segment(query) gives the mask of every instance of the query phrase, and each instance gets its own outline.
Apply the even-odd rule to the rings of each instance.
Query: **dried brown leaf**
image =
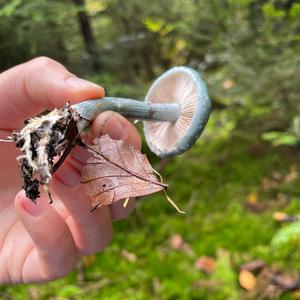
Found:
[[[239,282],[241,286],[242,287],[246,290],[249,291],[251,291],[255,288],[256,284],[256,277],[249,271],[245,269],[243,269],[240,271],[239,278]]]
[[[234,87],[235,83],[233,80],[229,79],[226,80],[222,82],[224,83],[222,84],[224,89],[227,90],[228,90]]]
[[[184,242],[182,236],[179,234],[175,234],[171,237],[170,244],[172,249],[176,250],[180,250]]]
[[[173,250],[180,251],[185,254],[191,257],[195,257],[195,254],[193,249],[191,245],[184,241],[181,235],[179,234],[174,234],[170,239],[170,246]]]
[[[278,187],[279,185],[278,181],[267,178],[263,178],[262,183],[262,187],[263,191],[269,191]]]
[[[208,274],[212,273],[215,267],[216,261],[213,257],[206,256],[202,256],[196,260],[195,265],[194,265],[196,269],[204,272]]]
[[[246,199],[245,206],[248,210],[252,212],[257,213],[261,212],[264,208],[264,207],[263,203],[259,202],[258,198],[256,193],[250,193],[247,197]]]
[[[256,193],[250,193],[247,197],[246,201],[250,204],[254,204],[258,203],[258,198]]]
[[[274,212],[273,215],[273,219],[277,221],[278,222],[282,223],[287,222],[293,222],[298,220],[299,219],[295,216],[288,215],[288,214],[284,212],[280,212],[281,211],[277,212]]]
[[[266,265],[266,263],[264,261],[260,260],[255,260],[248,262],[242,265],[240,268],[242,271],[242,269],[247,270],[253,273],[257,273],[261,271]]]
[[[90,198],[93,209],[101,206],[108,205],[125,198],[144,196],[150,194],[166,189],[167,185],[158,181],[157,177],[153,174],[153,170],[146,156],[142,154],[134,147],[120,140],[113,140],[107,135],[94,139],[94,145],[88,147],[93,156],[88,161],[86,166],[82,169],[81,182],[85,185],[87,193]]]
[[[271,175],[273,179],[280,183],[284,181],[284,175],[280,173],[281,172],[274,170],[276,171],[273,171]]]
[[[292,276],[288,274],[273,274],[272,279],[272,281],[273,283],[281,288],[286,291],[292,291],[296,290],[300,288],[300,283],[297,279]]]

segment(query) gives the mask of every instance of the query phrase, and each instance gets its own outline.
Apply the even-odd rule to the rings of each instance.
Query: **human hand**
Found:
[[[54,203],[49,205],[47,195],[42,195],[35,204],[25,197],[24,192],[19,190],[22,184],[17,164],[16,157],[22,153],[10,143],[1,143],[0,148],[0,186],[1,190],[0,213],[1,222],[0,233],[0,283],[43,282],[63,276],[71,270],[79,257],[103,250],[111,241],[113,234],[112,220],[127,217],[133,208],[133,200],[125,209],[120,201],[110,206],[101,207],[90,214],[90,202],[80,182],[80,172],[90,154],[83,149],[76,146],[53,177],[51,188]],[[10,135],[13,130],[21,128],[24,120],[46,109],[51,110],[56,107],[63,107],[68,100],[72,104],[88,99],[104,97],[104,91],[102,87],[76,77],[57,62],[48,58],[41,57],[20,65],[0,74],[0,139]],[[91,133],[93,137],[108,133],[113,139],[122,139],[138,148],[142,147],[139,134],[132,124],[118,114],[110,112],[106,112],[99,115],[92,124]]]

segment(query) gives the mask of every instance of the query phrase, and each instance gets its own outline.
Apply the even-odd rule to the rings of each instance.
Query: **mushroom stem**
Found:
[[[180,106],[176,103],[150,103],[142,101],[124,98],[108,97],[104,97],[104,98],[92,100],[88,100],[71,106],[76,110],[84,120],[91,121],[101,112],[106,111],[114,111],[119,113],[125,117],[132,118],[140,120],[147,120],[165,122],[175,122],[179,118],[181,111]]]

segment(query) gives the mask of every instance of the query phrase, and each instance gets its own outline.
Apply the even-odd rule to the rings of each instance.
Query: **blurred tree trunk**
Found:
[[[136,39],[133,47],[131,47],[129,55],[135,58],[133,64],[133,68],[136,74],[147,78],[149,80],[154,78],[154,72],[152,68],[153,64],[151,56],[151,48],[145,41],[139,40],[138,35],[144,32],[144,27],[140,21],[139,14],[143,12],[140,11],[141,6],[136,2],[132,2],[132,10],[128,10],[128,4],[124,1],[119,1],[116,12],[118,16],[117,17],[121,22],[125,35]],[[129,13],[123,13],[127,11]]]
[[[92,67],[94,71],[98,71],[101,67],[100,64],[96,41],[93,33],[89,17],[84,9],[85,5],[85,0],[73,0],[74,4],[78,7],[78,19],[82,35],[84,40],[85,46],[85,48],[87,52],[90,56]]]

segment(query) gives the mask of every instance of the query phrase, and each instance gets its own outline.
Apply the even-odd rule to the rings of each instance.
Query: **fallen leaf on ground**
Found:
[[[279,299],[282,294],[282,289],[279,288],[275,285],[269,284],[262,290],[257,299],[262,300],[268,300],[275,299]]]
[[[179,234],[174,234],[170,239],[170,246],[173,250],[180,251],[187,255],[191,257],[195,257],[195,254],[191,245],[184,241],[181,235]]]
[[[266,263],[264,261],[260,260],[254,260],[249,262],[248,262],[242,265],[241,265],[240,269],[249,271],[253,273],[257,273],[261,271],[266,265]]]
[[[256,277],[249,271],[245,269],[240,270],[239,279],[240,286],[246,290],[247,291],[251,291],[255,288],[256,284]]]
[[[229,79],[226,80],[222,82],[224,83],[222,84],[224,89],[227,90],[228,90],[234,87],[235,83],[233,80]]]
[[[273,179],[274,179],[278,182],[283,182],[284,180],[284,175],[283,175],[278,171],[273,171],[271,175]]]
[[[245,207],[252,212],[257,213],[261,212],[264,209],[264,205],[258,201],[258,198],[256,193],[251,193],[246,197]]]
[[[184,242],[183,243],[183,239],[181,235],[179,234],[174,234],[171,238],[170,242],[171,248],[175,250],[179,250],[182,246]]]
[[[278,181],[267,178],[263,178],[262,183],[262,189],[265,191],[269,191],[278,187],[279,185]]]
[[[208,274],[212,273],[214,269],[216,262],[214,258],[212,257],[206,256],[202,256],[196,260],[195,265],[194,265],[196,269],[204,272]]]
[[[283,212],[274,212],[273,215],[273,219],[277,221],[282,223],[287,222],[293,222],[298,220],[299,219],[295,216],[288,215],[287,213]]]
[[[142,154],[134,147],[120,140],[113,140],[107,135],[95,139],[93,145],[89,147],[89,151],[94,155],[88,161],[86,166],[82,169],[81,182],[85,185],[86,191],[91,200],[92,210],[98,207],[111,204],[122,199],[143,196],[167,189],[167,184],[159,182],[146,156]]]
[[[273,267],[274,268],[265,267],[259,274],[256,279],[257,283],[255,288],[259,296],[258,299],[277,299],[282,293],[287,292],[295,292],[299,290],[300,286],[299,278],[296,276],[291,274],[283,273],[279,270]]]
[[[252,204],[256,204],[258,202],[258,198],[256,193],[250,193],[247,197],[247,202]]]
[[[278,286],[284,290],[287,291],[292,291],[296,290],[300,288],[300,282],[292,276],[287,274],[286,275],[282,274],[273,274],[272,279],[272,283]]]

